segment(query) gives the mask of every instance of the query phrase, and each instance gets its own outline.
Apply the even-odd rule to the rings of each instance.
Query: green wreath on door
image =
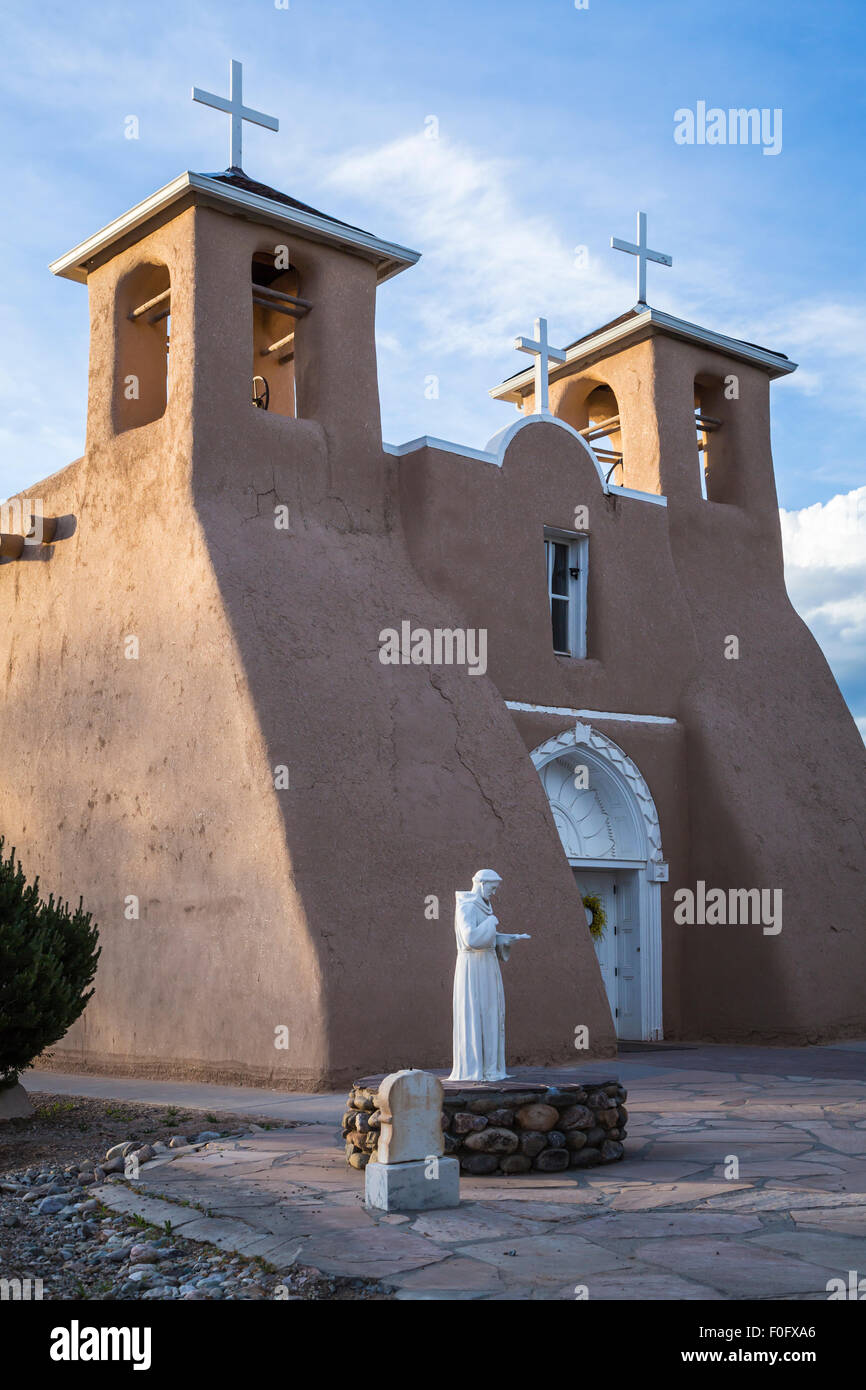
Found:
[[[590,894],[583,896],[582,901],[586,910],[592,914],[591,920],[588,924],[590,933],[593,939],[597,941],[603,939],[607,918],[600,896]]]

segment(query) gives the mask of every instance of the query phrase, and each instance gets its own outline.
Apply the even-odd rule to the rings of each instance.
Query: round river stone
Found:
[[[517,1113],[517,1121],[522,1129],[535,1131],[546,1132],[552,1129],[557,1123],[559,1114],[555,1107],[541,1103],[522,1106]]]
[[[519,1140],[517,1134],[508,1129],[488,1127],[479,1132],[470,1134],[465,1138],[465,1147],[473,1151],[492,1154],[512,1154],[518,1147]]]
[[[546,1172],[561,1171],[569,1166],[569,1152],[565,1149],[546,1149],[534,1159],[534,1166],[537,1170]]]

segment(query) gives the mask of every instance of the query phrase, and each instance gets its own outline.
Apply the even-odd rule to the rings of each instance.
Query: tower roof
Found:
[[[798,366],[785,355],[746,341],[733,338],[702,327],[650,307],[637,306],[566,347],[564,364],[550,366],[550,377],[552,381],[568,375],[577,368],[583,369],[623,348],[660,334],[673,337],[713,349],[726,356],[748,362],[765,370],[771,379],[792,373]],[[533,369],[529,368],[514,374],[488,393],[494,398],[519,403],[533,388]]]
[[[359,228],[326,214],[244,174],[241,169],[231,168],[219,174],[185,172],[50,264],[51,273],[85,283],[89,273],[119,250],[135,243],[155,226],[193,205],[215,207],[252,220],[283,226],[307,238],[343,248],[376,263],[379,282],[387,280],[420,260],[420,252],[383,240]]]

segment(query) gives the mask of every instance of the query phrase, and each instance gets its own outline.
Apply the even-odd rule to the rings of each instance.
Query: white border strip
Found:
[[[394,445],[383,443],[384,451],[396,457],[402,457],[425,448],[433,449],[494,464],[498,464],[498,455],[487,451],[478,450],[451,442],[424,435],[401,445]]]
[[[607,489],[609,495],[635,499],[664,507],[667,507],[667,496],[660,494],[653,494],[609,483]]]
[[[583,438],[564,422],[551,415],[525,416],[499,432],[488,443],[497,445],[497,451],[479,450],[430,436],[422,436],[400,445],[393,445],[383,441],[383,451],[397,458],[401,458],[426,448],[432,449],[462,457],[492,464],[501,467],[507,447],[516,433],[525,426],[532,423],[550,423],[567,429],[590,454],[600,477],[603,491],[611,495],[646,502],[667,508],[667,497],[604,482],[604,475],[597,457]]]
[[[563,717],[663,725],[668,726],[676,725],[678,721],[672,717],[605,712],[586,709],[575,709],[564,707],[555,707],[505,700],[506,707],[512,711],[555,715]]]
[[[248,191],[208,176],[186,171],[64,255],[52,262],[49,267],[53,274],[81,281],[87,280],[84,266],[89,259],[123,235],[137,228],[157,212],[170,205],[190,190],[213,197],[221,203],[239,206],[251,213],[262,213],[272,222],[316,232],[326,242],[356,246],[388,259],[379,280],[385,280],[420,260],[420,253],[402,246],[384,241],[368,233]]]
[[[779,354],[680,319],[648,306],[646,310],[622,323],[598,332],[567,349],[565,364],[551,366],[550,380],[555,381],[568,374],[568,367],[651,325],[656,325],[683,339],[716,349],[729,356],[756,363],[768,369],[777,376],[788,374],[796,370],[798,364]],[[489,390],[489,395],[495,399],[519,402],[523,389],[533,386],[535,369],[531,367]]]

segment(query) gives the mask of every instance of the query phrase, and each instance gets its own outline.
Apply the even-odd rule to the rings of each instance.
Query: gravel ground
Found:
[[[233,1115],[41,1093],[30,1097],[37,1111],[31,1119],[6,1121],[0,1130],[0,1299],[16,1296],[1,1281],[31,1280],[29,1296],[52,1300],[253,1300],[257,1299],[332,1300],[388,1298],[387,1290],[367,1280],[332,1278],[304,1265],[278,1273],[260,1259],[250,1260],[151,1226],[138,1218],[114,1213],[90,1196],[89,1188],[103,1183],[111,1172],[122,1173],[126,1160],[138,1153],[142,1162],[168,1148],[249,1133],[254,1121]],[[39,1293],[33,1281],[42,1280]]]

